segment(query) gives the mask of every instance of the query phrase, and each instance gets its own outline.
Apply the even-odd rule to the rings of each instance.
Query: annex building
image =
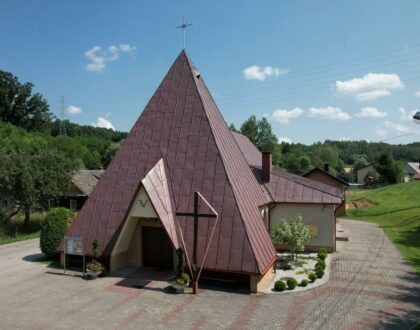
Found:
[[[269,274],[276,259],[276,250],[270,238],[270,229],[283,218],[290,218],[299,212],[314,234],[314,238],[308,243],[308,247],[315,250],[325,246],[332,252],[335,248],[335,210],[343,202],[342,190],[315,181],[272,168],[270,153],[262,153],[243,135],[230,132],[200,74],[183,50],[169,70],[69,229],[68,235],[86,237],[89,255],[92,239],[98,239],[104,260],[112,272],[129,265],[172,269],[175,265],[175,249],[181,247],[191,257],[193,241],[193,219],[175,215],[180,210],[193,210],[193,193],[199,191],[218,213],[219,217],[203,268],[207,272],[220,276],[238,276],[249,285],[251,291],[256,291],[260,282]],[[212,219],[199,221],[197,257],[200,266],[211,235]]]

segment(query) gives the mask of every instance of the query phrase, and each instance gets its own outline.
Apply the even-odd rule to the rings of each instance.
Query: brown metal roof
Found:
[[[167,178],[166,171],[163,159],[160,159],[156,165],[150,170],[142,181],[142,184],[152,204],[175,248],[179,248],[180,247],[176,228],[172,197],[170,191],[170,183]]]
[[[293,174],[273,168],[272,169],[270,181],[265,184],[261,179],[261,164],[262,158],[261,153],[251,141],[245,136],[239,133],[231,132],[246,158],[249,164],[253,169],[253,173],[259,181],[261,186],[266,187],[266,193],[269,197],[271,202],[282,203],[311,203],[334,204],[342,204],[343,194],[341,190],[331,186]]]
[[[194,191],[200,191],[217,211],[220,217],[206,260],[205,268],[225,271],[255,273],[263,273],[273,262],[276,254],[269,235],[264,226],[258,206],[270,201],[257,181],[238,145],[229,130],[202,79],[193,66],[184,51],[182,51],[147,105],[69,230],[69,234],[86,237],[88,249],[91,245],[91,239],[98,238],[104,256],[109,256],[128,212],[133,199],[147,173],[163,158],[167,171],[166,175],[176,210],[182,207],[182,211],[193,209],[192,196]],[[211,220],[202,219],[199,226],[198,237],[198,262],[201,262],[211,230]],[[178,217],[188,251],[190,255],[193,241],[192,218]]]

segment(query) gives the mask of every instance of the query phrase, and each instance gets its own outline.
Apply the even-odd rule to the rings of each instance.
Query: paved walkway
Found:
[[[251,295],[210,290],[203,290],[200,296],[167,294],[162,290],[163,282],[153,281],[144,290],[115,285],[123,278],[109,277],[87,282],[76,276],[64,275],[59,271],[41,263],[31,261],[39,252],[37,240],[23,242],[0,246],[0,311],[1,329],[123,329],[246,329],[410,329],[416,322],[420,322],[420,279],[410,265],[405,261],[380,229],[372,224],[346,220],[341,222],[339,236],[348,237],[350,241],[338,241],[330,281],[322,287],[286,295],[260,294]]]

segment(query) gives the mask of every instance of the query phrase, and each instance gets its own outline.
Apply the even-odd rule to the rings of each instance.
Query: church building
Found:
[[[219,276],[237,277],[246,282],[252,292],[257,291],[260,284],[271,275],[271,271],[276,260],[276,249],[270,237],[271,228],[283,218],[289,218],[299,213],[314,234],[307,248],[315,250],[324,247],[331,251],[335,251],[335,210],[342,203],[343,195],[339,189],[276,169],[272,166],[270,153],[262,153],[243,135],[231,132],[216,105],[199,72],[183,50],[178,56],[135,124],[69,229],[68,235],[86,238],[87,255],[92,254],[91,245],[93,239],[97,239],[104,261],[112,272],[128,266],[164,268],[174,269],[176,263],[175,250],[181,247],[191,258],[193,247],[193,221],[192,217],[176,216],[176,212],[193,210],[194,192],[199,192],[218,213],[217,223],[212,237],[214,219],[199,219],[198,230],[197,261],[200,266],[208,245],[208,250],[202,270]],[[202,202],[200,210],[206,207]]]

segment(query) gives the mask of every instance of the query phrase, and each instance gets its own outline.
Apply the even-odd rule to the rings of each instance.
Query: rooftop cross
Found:
[[[186,22],[185,17],[183,17],[183,24],[180,24],[182,25],[175,27],[178,29],[182,29],[183,31],[183,49],[187,48],[186,47],[186,33],[185,31],[187,27],[192,26],[192,24]]]

